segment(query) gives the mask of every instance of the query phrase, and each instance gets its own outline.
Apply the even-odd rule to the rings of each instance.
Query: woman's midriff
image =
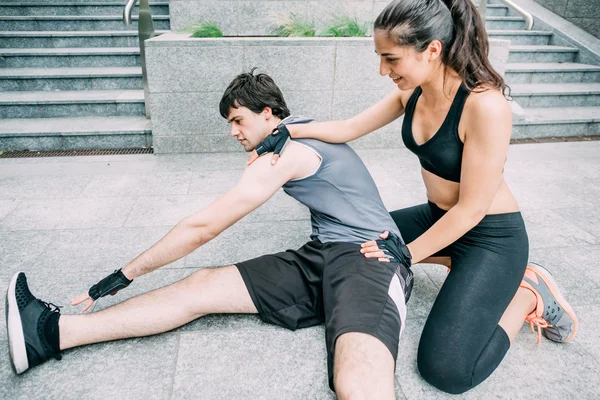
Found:
[[[426,170],[421,168],[423,179],[427,192],[427,196],[428,200],[434,203],[439,207],[445,210],[448,210],[458,203],[460,183],[449,181],[439,177]],[[487,214],[501,214],[519,211],[519,207],[517,201],[504,180],[503,180],[492,202]]]

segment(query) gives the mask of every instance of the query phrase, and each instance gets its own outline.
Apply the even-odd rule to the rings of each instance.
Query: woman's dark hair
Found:
[[[502,77],[494,69],[488,60],[489,43],[484,23],[477,9],[471,0],[394,0],[380,14],[374,24],[374,29],[384,31],[400,46],[415,46],[417,52],[423,52],[433,40],[439,40],[442,44],[442,54],[441,59],[444,65],[455,70],[462,79],[467,89],[471,91],[480,85],[486,84],[499,89],[504,93],[508,87]]]
[[[271,107],[273,115],[281,119],[288,117],[290,113],[282,94],[280,90],[271,77],[263,73],[254,75],[255,67],[248,73],[243,73],[239,75],[233,80],[225,91],[219,105],[220,113],[225,119],[228,116],[231,108],[246,107],[256,114],[260,113],[267,107]]]

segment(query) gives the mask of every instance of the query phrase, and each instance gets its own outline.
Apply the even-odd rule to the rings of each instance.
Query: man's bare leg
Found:
[[[93,343],[157,334],[171,330],[207,314],[218,313],[258,313],[236,266],[228,266],[219,268],[199,270],[182,280],[165,287],[149,292],[95,313],[76,315],[62,315],[59,320],[60,350]]]
[[[394,360],[388,348],[378,339],[368,334],[351,332],[343,334],[336,340],[334,362],[334,385],[338,398],[342,400],[347,399],[395,399],[394,384]]]

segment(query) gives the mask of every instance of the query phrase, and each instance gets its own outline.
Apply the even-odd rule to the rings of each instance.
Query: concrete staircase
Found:
[[[152,146],[150,120],[146,119],[141,73],[137,27],[137,6],[133,13],[133,23],[127,27],[122,20],[125,1],[105,0],[66,0],[5,2],[0,0],[0,84],[0,151],[13,150],[57,150],[103,148],[135,148]],[[168,1],[151,1],[154,27],[158,34],[169,30]]]
[[[579,49],[558,36],[550,30],[536,30],[536,23],[531,31],[524,30],[524,21],[518,17],[521,21],[519,26],[508,29],[489,24],[490,14],[503,19],[517,14],[496,0],[490,0],[488,5],[487,20],[489,37],[511,40],[510,54],[505,76],[513,98],[524,109],[521,116],[515,116],[513,134],[513,138],[539,138],[557,136],[587,136],[600,134],[600,65],[592,65],[579,62]]]

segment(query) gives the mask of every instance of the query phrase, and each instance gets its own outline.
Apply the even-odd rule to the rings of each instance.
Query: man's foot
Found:
[[[536,307],[534,311],[526,317],[526,322],[529,322],[533,333],[535,324],[538,329],[538,338],[537,343],[540,343],[542,330],[547,338],[556,342],[568,342],[575,336],[578,326],[578,321],[574,311],[561,294],[555,281],[546,269],[537,264],[531,263],[527,267],[523,280],[520,286],[530,290],[536,295]]]
[[[17,374],[21,374],[28,369],[42,363],[51,357],[59,360],[61,356],[59,351],[53,349],[46,336],[47,332],[46,324],[50,319],[50,324],[56,324],[50,328],[55,328],[57,336],[59,311],[57,307],[39,300],[32,295],[28,287],[26,277],[22,271],[13,276],[7,291],[5,307],[9,346],[12,363]]]

